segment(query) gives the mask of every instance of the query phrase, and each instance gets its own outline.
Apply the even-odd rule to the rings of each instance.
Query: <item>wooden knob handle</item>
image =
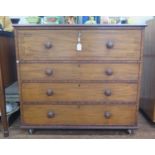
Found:
[[[47,117],[50,118],[54,118],[55,117],[55,113],[51,111],[50,110],[47,114]]]
[[[111,90],[110,89],[106,89],[104,93],[106,96],[111,96],[112,94]]]
[[[52,44],[50,42],[46,42],[44,45],[45,48],[48,49],[52,48]]]
[[[113,74],[113,70],[109,68],[107,69],[106,69],[105,73],[107,73],[105,74],[109,76]]]
[[[110,49],[113,48],[114,44],[112,41],[107,41],[106,46],[109,50]]]
[[[48,89],[46,93],[47,95],[48,96],[52,96],[54,93],[52,89]]]
[[[104,112],[104,116],[107,120],[108,119],[111,117],[111,113],[109,112]]]
[[[51,76],[53,74],[53,70],[51,69],[46,69],[45,72],[46,75]]]

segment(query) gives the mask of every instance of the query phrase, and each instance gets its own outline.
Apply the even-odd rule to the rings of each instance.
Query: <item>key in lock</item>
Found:
[[[77,51],[82,51],[81,36],[81,34],[82,33],[78,32],[78,38],[76,48]]]

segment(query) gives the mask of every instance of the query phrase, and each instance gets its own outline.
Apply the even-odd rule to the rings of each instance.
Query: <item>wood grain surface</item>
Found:
[[[122,60],[122,59],[129,60],[138,60],[140,57],[140,46],[141,30],[105,30],[107,31],[101,30],[79,30],[81,31],[73,30],[52,30],[48,31],[44,30],[40,30],[39,32],[31,30],[27,31],[18,31],[19,39],[18,37],[19,53],[19,58],[22,60],[79,60],[117,60],[115,59]],[[81,34],[81,38],[82,50],[81,52],[76,51],[76,47],[78,38],[78,32],[82,33]],[[112,49],[107,49],[106,45],[108,41],[112,41],[114,45]],[[52,47],[48,49],[44,47],[46,43],[51,43]]]
[[[136,123],[136,118],[135,120],[136,114],[136,108],[135,106],[125,105],[116,105],[118,106],[112,105],[95,105],[97,106],[89,105],[81,105],[83,106],[75,105],[68,106],[62,105],[47,105],[49,106],[43,105],[24,105],[23,108],[23,116],[22,118],[24,123],[28,125],[56,125],[135,125]],[[53,112],[54,113],[54,117],[52,118],[48,118],[48,114],[49,112]],[[111,116],[109,117],[111,118],[105,118],[105,116],[104,116],[106,112],[109,112]]]
[[[22,100],[26,102],[33,101],[45,101],[43,102],[50,101],[100,101],[104,100],[121,101],[119,100],[127,101],[131,101],[135,102],[136,101],[137,93],[137,84],[118,84],[112,83],[114,84],[98,83],[71,83],[23,83],[22,86]],[[105,93],[106,89],[111,91],[111,96],[106,96]],[[48,90],[52,90],[53,94],[50,96],[47,95]]]
[[[40,63],[34,64],[20,64],[19,68],[20,70],[21,79],[24,80],[73,80],[122,80],[138,80],[138,78],[139,64],[100,64],[96,64],[92,63],[88,64],[84,64],[79,62],[79,63],[72,64],[68,63],[56,64],[58,63],[50,64],[38,64]],[[112,73],[111,74],[111,75],[108,74]]]

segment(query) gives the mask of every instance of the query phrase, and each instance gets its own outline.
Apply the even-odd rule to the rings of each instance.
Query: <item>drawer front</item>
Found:
[[[136,106],[130,105],[24,105],[22,108],[23,112],[22,119],[23,123],[29,125],[135,125],[136,123]]]
[[[137,64],[82,64],[78,63],[68,64],[64,63],[60,64],[52,64],[48,63],[50,64],[20,64],[20,71],[21,79],[24,80],[137,80],[138,78],[139,65]]]
[[[82,30],[37,30],[28,30],[26,31],[18,31],[18,36],[19,56],[20,60],[117,60],[139,60],[140,56],[141,30]],[[77,51],[77,45],[78,35],[80,31],[80,38],[82,46],[82,51]]]
[[[22,100],[26,102],[32,102],[39,101],[37,102],[56,101],[65,101],[63,102],[71,101],[69,102],[76,101],[81,101],[79,102],[88,101],[92,101],[90,102],[96,101],[100,102],[107,101],[129,101],[134,102],[136,101],[137,93],[137,84],[124,84],[118,83],[120,84],[113,83],[109,84],[103,83],[23,83],[22,86]]]

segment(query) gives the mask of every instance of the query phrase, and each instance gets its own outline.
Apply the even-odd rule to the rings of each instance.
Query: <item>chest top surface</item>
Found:
[[[146,25],[136,25],[122,24],[124,25],[120,24],[118,25],[112,24],[114,25],[110,24],[112,25],[104,25],[100,24],[99,26],[99,24],[93,25],[85,25],[81,24],[83,25],[78,24],[72,25],[62,25],[64,24],[60,25],[40,25],[42,24],[33,25],[29,24],[31,25],[14,25],[15,29],[144,29]]]

